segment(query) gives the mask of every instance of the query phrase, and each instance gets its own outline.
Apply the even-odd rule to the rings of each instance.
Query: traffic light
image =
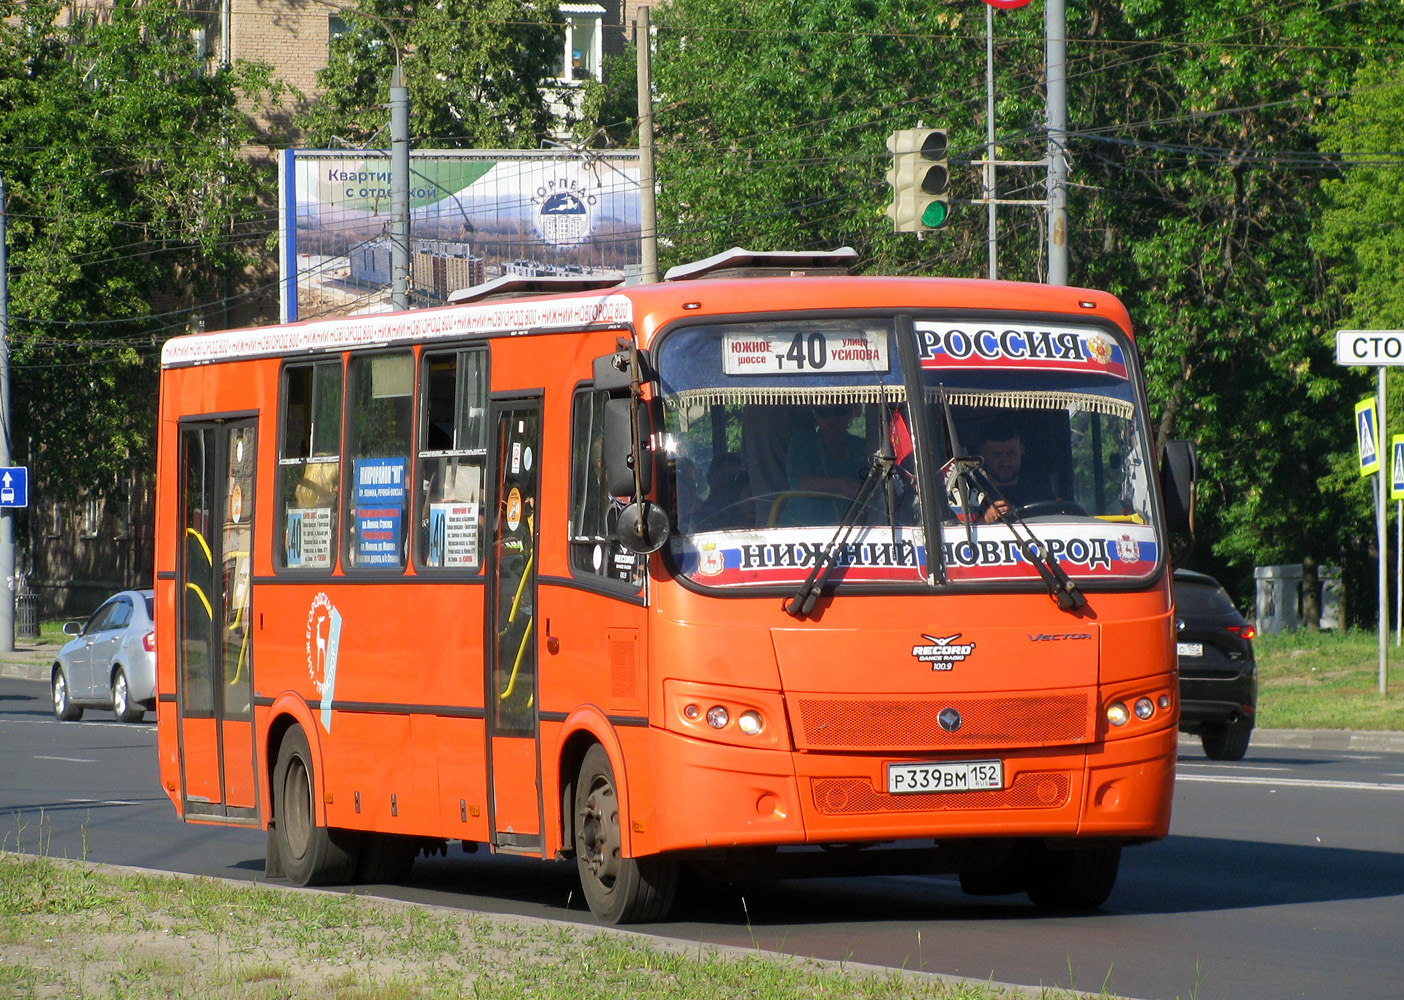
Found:
[[[944,223],[949,214],[949,165],[947,159],[948,140],[946,130],[918,128],[895,131],[887,138],[887,145],[893,156],[893,165],[886,176],[893,190],[893,201],[885,212],[894,221],[894,232],[921,232],[935,229]]]

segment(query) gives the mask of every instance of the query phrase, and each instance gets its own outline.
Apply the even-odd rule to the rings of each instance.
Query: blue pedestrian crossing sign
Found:
[[[1404,435],[1394,435],[1392,439],[1391,456],[1391,482],[1389,499],[1394,500],[1404,500]]]
[[[0,467],[0,508],[16,507],[21,508],[28,506],[28,467]]]
[[[1355,425],[1357,433],[1359,468],[1360,475],[1364,476],[1380,472],[1380,437],[1378,425],[1375,397],[1371,396],[1355,405]]]

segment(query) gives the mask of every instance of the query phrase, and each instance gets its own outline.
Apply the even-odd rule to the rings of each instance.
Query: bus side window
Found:
[[[412,446],[414,355],[407,351],[352,357],[348,368],[347,455],[350,465],[345,491],[346,505],[344,567],[358,569],[404,569],[408,534],[409,458]]]
[[[626,550],[614,540],[614,530],[624,501],[610,495],[606,489],[604,463],[604,412],[609,393],[584,389],[575,394],[572,417],[569,540],[569,564],[573,575],[625,584],[634,592],[642,585],[645,558]]]
[[[278,460],[279,468],[275,522],[282,536],[274,547],[275,563],[280,569],[330,571],[334,564],[340,465],[342,417],[342,372],[340,359],[315,363],[290,365],[284,367]]]
[[[422,353],[420,382],[421,402],[417,464],[417,481],[422,499],[416,533],[416,565],[421,568],[439,568],[478,572],[482,563],[483,499],[487,442],[488,352],[480,348]]]

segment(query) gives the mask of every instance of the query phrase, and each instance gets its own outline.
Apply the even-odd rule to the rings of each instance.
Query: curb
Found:
[[[18,648],[11,652],[0,652],[0,678],[47,682],[49,675],[49,669],[61,647],[57,645],[45,645]]]

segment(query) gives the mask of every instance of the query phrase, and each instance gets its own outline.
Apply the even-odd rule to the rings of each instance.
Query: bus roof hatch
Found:
[[[623,274],[611,272],[603,274],[579,275],[554,275],[526,276],[509,274],[450,293],[447,298],[449,304],[479,303],[492,299],[508,298],[542,294],[556,294],[612,288],[624,283],[625,278]]]
[[[850,274],[858,256],[858,252],[849,246],[830,251],[752,251],[737,247],[698,261],[670,268],[664,275],[665,282],[703,278],[740,277],[787,277]]]

